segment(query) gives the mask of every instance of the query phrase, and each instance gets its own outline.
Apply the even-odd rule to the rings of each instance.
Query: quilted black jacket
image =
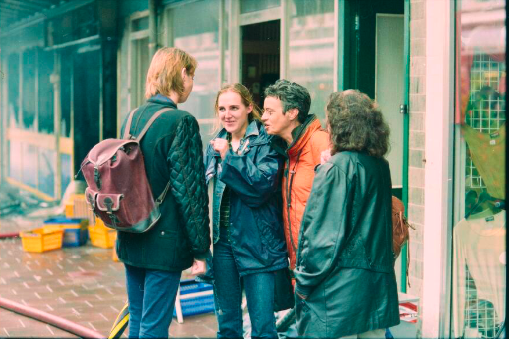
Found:
[[[135,136],[140,132],[153,114],[164,108],[173,108],[156,119],[142,140],[141,144],[147,175],[154,197],[159,197],[170,180],[171,188],[161,206],[161,218],[152,229],[144,233],[135,233],[119,232],[116,246],[119,259],[129,265],[146,268],[174,271],[179,271],[189,268],[195,258],[205,258],[210,246],[210,237],[207,188],[205,182],[201,139],[197,120],[189,113],[178,109],[171,99],[158,95],[148,100],[134,115],[130,133]],[[126,121],[123,123],[122,136]]]

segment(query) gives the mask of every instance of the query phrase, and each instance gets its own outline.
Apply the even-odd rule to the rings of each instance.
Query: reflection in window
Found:
[[[22,174],[22,182],[30,187],[37,188],[37,150],[36,146],[24,143],[22,149],[23,167]]]
[[[71,167],[72,163],[71,160],[71,156],[67,154],[62,154],[60,155],[61,163],[61,193],[62,195],[65,191],[65,190],[70,183],[71,181],[71,172],[72,174]]]
[[[133,108],[142,105],[145,101],[145,85],[146,77],[150,63],[149,54],[149,49],[148,45],[149,41],[148,37],[135,40],[132,41],[132,69],[131,92],[131,107]]]
[[[289,67],[288,76],[289,80],[299,83],[309,90],[312,100],[310,112],[316,114],[323,122],[325,118],[324,110],[328,96],[333,90],[333,73],[330,71],[334,69],[334,0],[309,1],[303,0],[292,0],[289,46]]]
[[[16,141],[11,140],[8,142],[9,156],[9,177],[16,180],[20,182],[22,181],[22,167],[23,169],[22,162],[22,147],[21,143]]]
[[[11,54],[8,58],[8,120],[7,125],[12,128],[19,126],[19,98],[20,70],[20,58],[19,54]]]
[[[73,85],[71,80],[72,78],[72,66],[73,58],[69,50],[62,52],[60,60],[60,96],[61,114],[61,118],[60,125],[61,123],[60,135],[63,137],[70,137],[71,133],[71,99],[72,87]]]
[[[38,183],[38,190],[50,196],[54,196],[55,194],[56,161],[56,152],[48,149],[40,148],[39,151],[39,160]]]
[[[455,179],[460,195],[455,202],[455,224],[453,230],[453,262],[452,287],[453,291],[452,324],[453,337],[472,337],[495,338],[505,316],[505,290],[506,282],[503,255],[506,250],[505,240],[506,220],[505,210],[501,208],[505,203],[505,97],[506,93],[505,36],[505,2],[497,0],[479,2],[465,0],[456,2],[457,14],[457,60],[458,66],[456,94],[457,98],[456,112],[458,156],[456,165],[459,169],[460,177]]]
[[[240,13],[247,13],[268,9],[278,7],[281,5],[281,0],[241,0],[240,5]],[[308,2],[315,2],[313,1],[305,1]]]
[[[198,67],[195,74],[193,91],[186,103],[178,106],[190,112],[199,119],[202,136],[204,142],[210,139],[211,126],[213,125],[215,96],[219,88],[219,47],[219,0],[208,0],[195,2],[171,10],[170,21],[170,26],[173,33],[173,46],[180,48],[191,54],[198,62]]]
[[[32,48],[31,50],[25,51],[22,58],[23,59],[22,72],[23,76],[22,80],[23,86],[23,103],[22,108],[23,110],[22,115],[23,127],[26,129],[33,130],[36,116],[35,103],[37,99],[36,94],[35,78],[36,72],[36,50]]]
[[[49,134],[53,133],[54,129],[54,116],[53,103],[54,99],[53,92],[53,85],[50,81],[50,77],[53,72],[54,57],[53,52],[50,52],[39,50],[38,59],[38,63],[39,67],[38,72],[38,95],[39,105],[38,110],[39,114],[38,118],[39,132]]]

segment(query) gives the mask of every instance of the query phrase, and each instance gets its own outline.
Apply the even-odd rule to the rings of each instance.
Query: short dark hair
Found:
[[[306,120],[311,104],[311,98],[307,89],[296,83],[284,79],[280,79],[265,89],[264,93],[265,97],[274,97],[282,101],[283,107],[283,114],[292,109],[298,109],[298,120],[301,124]]]
[[[370,156],[383,157],[389,150],[389,142],[390,130],[384,119],[384,118],[376,103],[365,94],[355,90],[347,90],[347,91],[331,93],[327,105],[327,118],[332,148],[331,155],[343,151],[350,151],[367,152]]]

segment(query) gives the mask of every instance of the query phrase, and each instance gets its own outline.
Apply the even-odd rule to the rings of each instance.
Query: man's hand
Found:
[[[328,150],[321,151],[321,164],[323,164],[327,162],[331,157],[331,152],[329,148]]]
[[[207,266],[206,261],[207,260],[201,260],[195,259],[191,268],[191,274],[193,275],[197,275],[204,274],[206,271]]]
[[[218,138],[214,139],[216,140],[211,140],[210,142],[212,146],[215,151],[220,153],[221,158],[224,159],[227,151],[228,151],[229,147],[228,141],[224,139]]]

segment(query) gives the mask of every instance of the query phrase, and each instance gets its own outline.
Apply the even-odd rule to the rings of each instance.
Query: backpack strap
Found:
[[[156,119],[163,113],[167,111],[174,110],[170,108],[165,108],[156,112],[150,119],[146,124],[140,133],[136,138],[136,139],[139,143],[149,128]]]
[[[129,113],[129,117],[124,130],[124,134],[122,139],[130,139],[131,137],[130,130],[134,113],[139,109],[137,108],[136,108]]]

